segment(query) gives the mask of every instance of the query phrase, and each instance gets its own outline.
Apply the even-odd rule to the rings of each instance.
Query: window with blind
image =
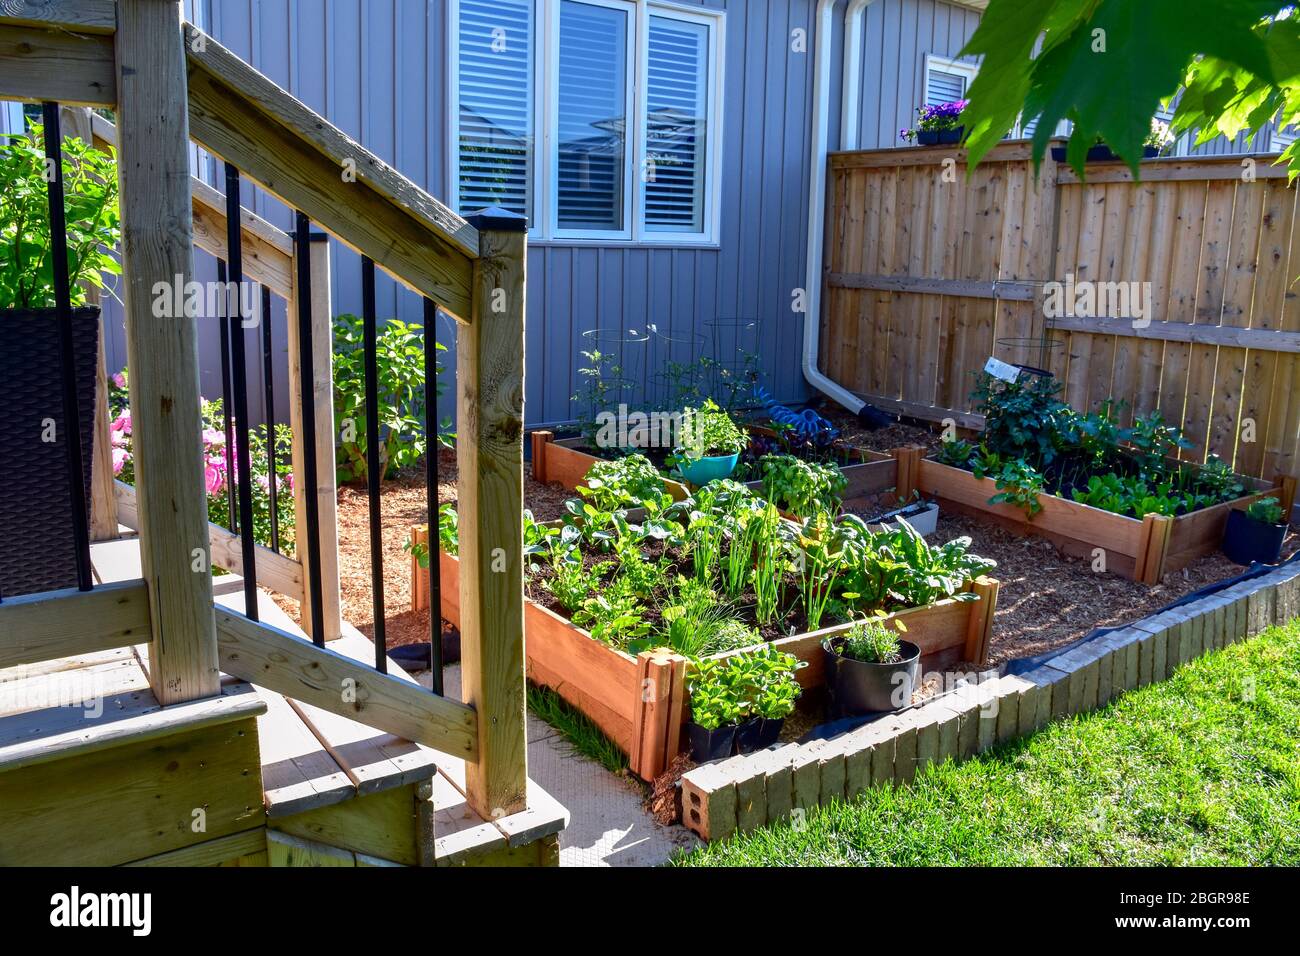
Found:
[[[708,106],[709,32],[706,25],[653,16],[649,19],[644,208],[644,222],[649,231],[688,233],[700,233],[704,229]]]
[[[927,54],[925,64],[924,105],[934,106],[964,99],[971,83],[974,79],[977,69],[973,64],[939,57]]]
[[[463,213],[493,203],[527,215],[536,239],[641,241],[654,244],[717,242],[720,78],[723,12],[689,11],[648,0],[452,0],[453,55],[457,57],[454,147],[451,158],[453,192]]]
[[[534,0],[459,0],[457,64],[458,130],[455,147],[458,178],[456,194],[463,213],[495,205],[533,219],[534,189]]]

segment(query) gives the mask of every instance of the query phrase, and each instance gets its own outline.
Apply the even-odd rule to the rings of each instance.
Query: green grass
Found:
[[[628,770],[629,762],[627,755],[595,725],[591,719],[567,703],[557,693],[530,683],[527,689],[527,704],[530,711],[537,717],[561,732],[575,751],[599,763],[612,773],[623,774]]]
[[[1186,665],[1168,681],[1126,695],[1096,713],[1056,723],[1023,740],[1003,745],[967,762],[927,768],[912,788],[877,788],[850,804],[839,803],[809,813],[802,825],[777,824],[675,857],[675,866],[876,865],[1297,865],[1300,859],[1300,620]]]

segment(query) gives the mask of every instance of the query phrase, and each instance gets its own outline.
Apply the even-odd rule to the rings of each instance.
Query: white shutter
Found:
[[[644,200],[644,222],[648,232],[703,233],[706,189],[707,121],[709,110],[709,30],[705,24],[652,15],[649,19],[647,70],[646,160]]]
[[[953,72],[931,66],[927,73],[925,106],[934,106],[964,99],[967,88],[967,76],[962,73]]]
[[[459,136],[457,147],[459,172],[458,207],[465,214],[494,204],[532,219],[533,175],[534,58],[535,54],[534,0],[459,0],[458,44]]]
[[[626,184],[630,9],[571,0],[562,0],[559,17],[557,152],[557,225],[560,230],[622,231],[625,227],[625,204]]]

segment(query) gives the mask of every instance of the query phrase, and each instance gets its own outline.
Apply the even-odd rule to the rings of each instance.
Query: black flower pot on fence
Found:
[[[896,711],[909,705],[919,678],[921,652],[919,646],[907,641],[900,641],[899,660],[888,664],[862,662],[840,655],[836,649],[839,641],[825,640],[822,645],[826,656],[827,684],[830,689],[833,717],[839,718]]]
[[[1278,562],[1281,550],[1288,528],[1287,524],[1274,524],[1257,520],[1251,517],[1244,510],[1233,510],[1229,512],[1222,548],[1222,552],[1236,564],[1249,565],[1253,563],[1274,564]]]
[[[1122,160],[1108,145],[1099,144],[1089,148],[1086,154],[1085,161],[1089,163],[1104,162],[1117,162]],[[1052,159],[1057,162],[1065,162],[1067,158],[1067,147],[1051,147],[1051,153]],[[1161,152],[1157,147],[1143,146],[1142,159],[1149,159],[1157,158]]]
[[[923,146],[944,145],[955,145],[961,142],[964,132],[964,125],[955,128],[943,130],[918,130],[916,134],[918,144]]]
[[[748,753],[766,749],[777,742],[784,723],[784,718],[773,719],[753,718],[741,724],[737,730],[737,748],[740,753]]]
[[[720,727],[710,730],[691,722],[688,726],[692,760],[698,763],[702,763],[731,756],[735,746],[738,727],[734,725]]]

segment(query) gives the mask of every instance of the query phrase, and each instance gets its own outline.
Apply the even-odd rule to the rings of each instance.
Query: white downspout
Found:
[[[834,15],[835,0],[819,0],[816,12],[816,43],[814,67],[812,142],[806,280],[807,284],[803,360],[803,374],[810,385],[855,414],[860,414],[869,406],[847,389],[825,376],[818,368],[826,181],[830,118],[829,97],[831,82]],[[845,16],[844,86],[842,90],[841,149],[853,148],[857,145],[863,13],[873,0],[850,0]]]

